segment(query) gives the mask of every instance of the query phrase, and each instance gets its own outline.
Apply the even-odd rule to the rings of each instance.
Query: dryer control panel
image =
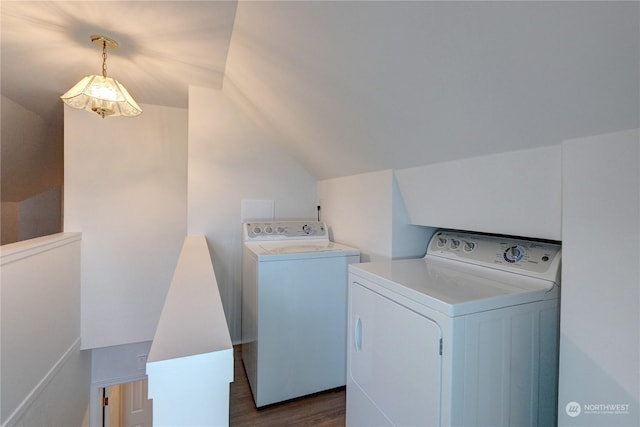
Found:
[[[267,222],[264,221],[260,222],[249,222],[243,224],[243,233],[245,241],[283,240],[309,239],[328,239],[328,231],[326,226],[323,222],[313,221],[277,221]]]
[[[432,238],[427,249],[427,256],[435,256],[503,270],[515,272],[552,281],[559,283],[559,275],[561,252],[561,244],[516,238],[452,231],[437,231]]]

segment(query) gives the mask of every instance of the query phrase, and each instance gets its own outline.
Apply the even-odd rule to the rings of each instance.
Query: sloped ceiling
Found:
[[[152,104],[186,108],[188,104],[188,84],[221,88],[237,3],[233,1],[3,1],[1,5],[1,72],[2,94],[48,120],[61,120],[63,108],[59,97],[85,75],[100,74],[102,67],[102,53],[100,48],[91,43],[90,36],[94,34],[109,36],[119,42],[119,48],[108,51],[107,74],[122,82],[138,103]]]
[[[294,156],[320,179],[391,168],[402,168],[486,154],[558,144],[564,139],[639,126],[639,53],[640,49],[639,2],[382,2],[239,2],[227,63],[223,89],[276,134]]]
[[[335,2],[217,1],[3,1],[2,6],[2,94],[44,117],[61,119],[62,105],[58,97],[83,76],[100,72],[101,53],[89,40],[90,34],[104,34],[119,40],[121,47],[109,53],[108,73],[123,82],[139,103],[187,107],[188,84],[222,89],[268,131],[318,179],[392,168],[401,168],[454,159],[560,143],[564,139],[639,126],[639,2],[465,2],[339,1]]]

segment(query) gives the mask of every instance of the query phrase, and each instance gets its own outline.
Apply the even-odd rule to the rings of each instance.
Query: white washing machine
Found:
[[[243,224],[244,241],[242,287],[242,357],[255,402],[258,407],[346,385],[347,283],[348,265],[359,262],[359,250],[329,241],[327,226],[323,222],[281,221],[277,222],[256,222]]]
[[[558,340],[559,336],[559,280],[561,249],[559,244],[451,231],[439,231],[431,238],[425,258],[350,265],[349,282],[349,331],[346,420],[348,426],[556,426]]]

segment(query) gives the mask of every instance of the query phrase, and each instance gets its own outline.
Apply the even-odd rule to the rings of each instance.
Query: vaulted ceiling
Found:
[[[139,103],[187,107],[188,85],[220,88],[268,131],[317,179],[391,168],[401,168],[492,153],[557,144],[564,139],[640,126],[640,2],[473,2],[334,1],[330,2],[245,1],[1,1],[2,94],[48,119],[61,119],[62,105],[58,97],[85,75],[100,73],[101,51],[88,40],[91,34],[103,34],[118,40],[122,47],[109,52],[108,73],[124,83]]]
[[[640,2],[436,1],[342,1],[333,2],[239,2],[225,75],[224,91],[246,102],[266,126],[278,133],[278,139],[315,177],[326,178],[386,169],[396,169],[508,151],[560,144],[562,140],[634,127],[639,125],[640,85]]]
[[[124,84],[137,102],[186,108],[188,104],[188,84],[221,88],[237,4],[233,1],[3,1],[1,5],[1,72],[2,94],[45,118],[61,117],[62,107],[59,97],[85,75],[100,74],[102,70],[102,53],[100,48],[91,43],[90,36],[95,34],[107,36],[116,40],[120,46],[116,49],[108,51],[107,73]]]

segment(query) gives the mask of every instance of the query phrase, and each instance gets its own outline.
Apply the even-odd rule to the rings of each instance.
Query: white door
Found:
[[[441,361],[440,347],[441,333],[439,326],[431,320],[357,283],[350,283],[350,323],[349,340],[350,362],[348,373],[353,381],[394,426],[438,426],[440,421]]]
[[[108,399],[104,414],[104,427],[152,427],[152,401],[148,399],[148,380],[143,380],[110,386],[105,389],[105,395]]]
[[[122,427],[152,427],[152,401],[148,399],[148,383],[147,379],[128,383],[122,385]]]

